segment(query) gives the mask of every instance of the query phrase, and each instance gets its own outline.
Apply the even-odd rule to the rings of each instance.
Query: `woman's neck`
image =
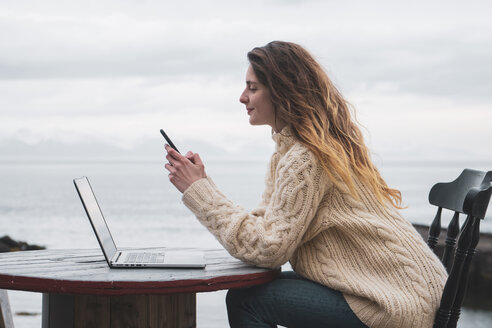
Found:
[[[280,122],[276,122],[274,126],[272,126],[272,130],[276,133],[279,133],[287,124],[287,123],[283,121],[278,121]]]

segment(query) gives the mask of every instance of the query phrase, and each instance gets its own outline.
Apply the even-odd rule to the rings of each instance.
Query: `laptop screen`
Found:
[[[101,247],[106,258],[109,263],[112,258],[117,252],[116,246],[114,242],[103,215],[87,178],[85,177],[81,177],[73,180],[86,212]]]

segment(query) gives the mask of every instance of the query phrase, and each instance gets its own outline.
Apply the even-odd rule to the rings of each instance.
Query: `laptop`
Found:
[[[203,268],[206,266],[203,252],[197,251],[176,251],[172,250],[163,252],[164,251],[141,250],[137,249],[129,250],[118,250],[94,194],[91,186],[87,177],[73,179],[75,186],[92,227],[108,264],[112,268],[146,268],[155,267],[164,268],[168,267],[177,268]]]

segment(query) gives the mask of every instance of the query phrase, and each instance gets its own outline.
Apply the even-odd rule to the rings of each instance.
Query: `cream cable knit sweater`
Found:
[[[354,199],[347,190],[340,190],[329,181],[320,164],[311,151],[291,137],[289,128],[284,128],[281,133],[273,134],[277,149],[272,156],[266,178],[266,187],[259,207],[249,213],[231,202],[218,189],[209,177],[198,180],[184,192],[183,201],[186,205],[219,241],[231,255],[245,262],[259,266],[272,268],[280,266],[288,261],[299,275],[342,292],[353,311],[369,327],[432,327],[434,317],[447,276],[445,269],[414,228],[393,209],[382,207],[367,187],[357,181],[357,191],[360,196],[359,200]]]

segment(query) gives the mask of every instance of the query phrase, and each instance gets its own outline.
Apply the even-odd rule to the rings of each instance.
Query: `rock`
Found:
[[[44,248],[46,247],[37,245],[29,244],[23,241],[17,241],[13,240],[10,236],[7,235],[0,238],[0,252],[22,251],[31,250],[37,250],[46,249]]]

